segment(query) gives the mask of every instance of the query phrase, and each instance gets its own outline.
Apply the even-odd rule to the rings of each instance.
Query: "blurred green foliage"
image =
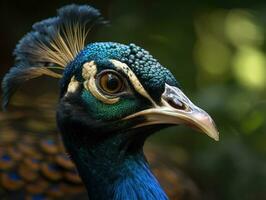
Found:
[[[115,1],[92,1],[91,4],[101,9],[111,22],[111,26],[100,29],[97,36],[92,36],[91,41],[114,41],[124,43],[135,43],[147,49],[165,66],[171,69],[182,86],[184,91],[196,104],[210,113],[216,121],[220,134],[220,142],[215,142],[185,127],[174,127],[163,131],[150,139],[151,143],[162,146],[171,158],[182,168],[195,179],[203,193],[203,199],[232,200],[266,199],[266,46],[265,42],[266,34],[266,1],[210,1],[206,0],[181,2],[177,1],[150,1],[119,0]],[[53,3],[28,1],[23,3],[21,9],[14,4],[6,2],[2,2],[4,13],[2,19],[9,29],[4,29],[10,37],[5,39],[11,41],[6,45],[11,48],[19,38],[30,29],[30,24],[35,21],[52,15],[56,8],[71,1],[65,1]],[[11,53],[7,52],[8,57],[2,63],[8,63],[3,67],[7,69],[11,63]],[[12,18],[8,12],[13,7],[16,11]],[[13,28],[17,26],[16,21],[24,24],[19,24],[19,32]],[[9,24],[3,17],[10,17]],[[84,3],[91,3],[88,1],[76,1]],[[33,16],[36,12],[38,17]],[[40,8],[38,4],[45,7]]]

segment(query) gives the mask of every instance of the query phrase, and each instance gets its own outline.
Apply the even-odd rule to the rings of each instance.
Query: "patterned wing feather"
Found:
[[[53,116],[55,115],[54,111],[55,103],[50,101],[57,98],[50,95],[38,97],[33,102],[25,97],[22,98],[18,93],[17,99],[21,99],[26,98],[22,108],[16,105],[16,111],[5,113],[0,113],[0,199],[12,200],[29,199],[87,199],[87,194],[74,165],[64,149],[59,135],[56,130],[55,122]],[[191,179],[184,175],[172,161],[160,153],[162,150],[153,147],[155,146],[148,145],[145,151],[154,173],[157,177],[170,198],[174,200],[191,199],[195,200],[200,199],[199,191]]]
[[[33,126],[28,120],[30,114],[25,111],[18,111],[10,114],[4,113],[0,113],[0,119],[1,123],[0,132],[0,199],[8,199],[12,200],[21,199],[73,199],[82,194],[86,200],[86,193],[85,188],[78,174],[74,165],[68,155],[65,151],[58,134],[54,131],[51,130],[56,127],[49,128],[49,122],[46,120],[42,123],[47,124],[47,133],[44,126],[37,133],[38,127]],[[37,121],[41,120],[36,116]],[[40,112],[35,110],[37,114]]]

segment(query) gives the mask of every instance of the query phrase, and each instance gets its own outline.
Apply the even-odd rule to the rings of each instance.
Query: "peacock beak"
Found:
[[[161,105],[155,106],[154,108],[150,108],[136,113],[125,118],[130,118],[134,117],[141,116],[145,117],[146,121],[142,123],[137,125],[136,127],[140,127],[148,125],[159,124],[184,124],[205,133],[212,138],[217,141],[219,140],[219,133],[216,127],[214,122],[208,113],[203,110],[192,103],[184,93],[180,89],[176,87],[170,86],[166,84],[165,86],[165,90],[161,98]]]

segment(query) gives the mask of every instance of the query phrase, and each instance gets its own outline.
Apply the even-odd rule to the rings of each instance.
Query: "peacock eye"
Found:
[[[108,71],[100,74],[98,78],[98,87],[104,92],[110,95],[113,95],[118,93],[122,91],[123,87],[123,81],[119,75],[116,72],[112,71]]]

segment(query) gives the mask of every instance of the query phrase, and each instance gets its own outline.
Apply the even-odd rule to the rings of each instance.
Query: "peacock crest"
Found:
[[[68,5],[61,8],[57,11],[57,16],[39,22],[34,24],[31,32],[27,33],[19,42],[14,52],[15,60],[15,65],[10,70],[3,80],[2,86],[3,92],[3,108],[6,108],[12,95],[18,86],[24,82],[31,79],[44,75],[50,76],[56,78],[61,78],[64,68],[72,61],[73,61],[77,54],[85,47],[87,35],[93,26],[106,23],[98,10],[92,7],[86,5],[80,6],[72,4],[74,5]]]

